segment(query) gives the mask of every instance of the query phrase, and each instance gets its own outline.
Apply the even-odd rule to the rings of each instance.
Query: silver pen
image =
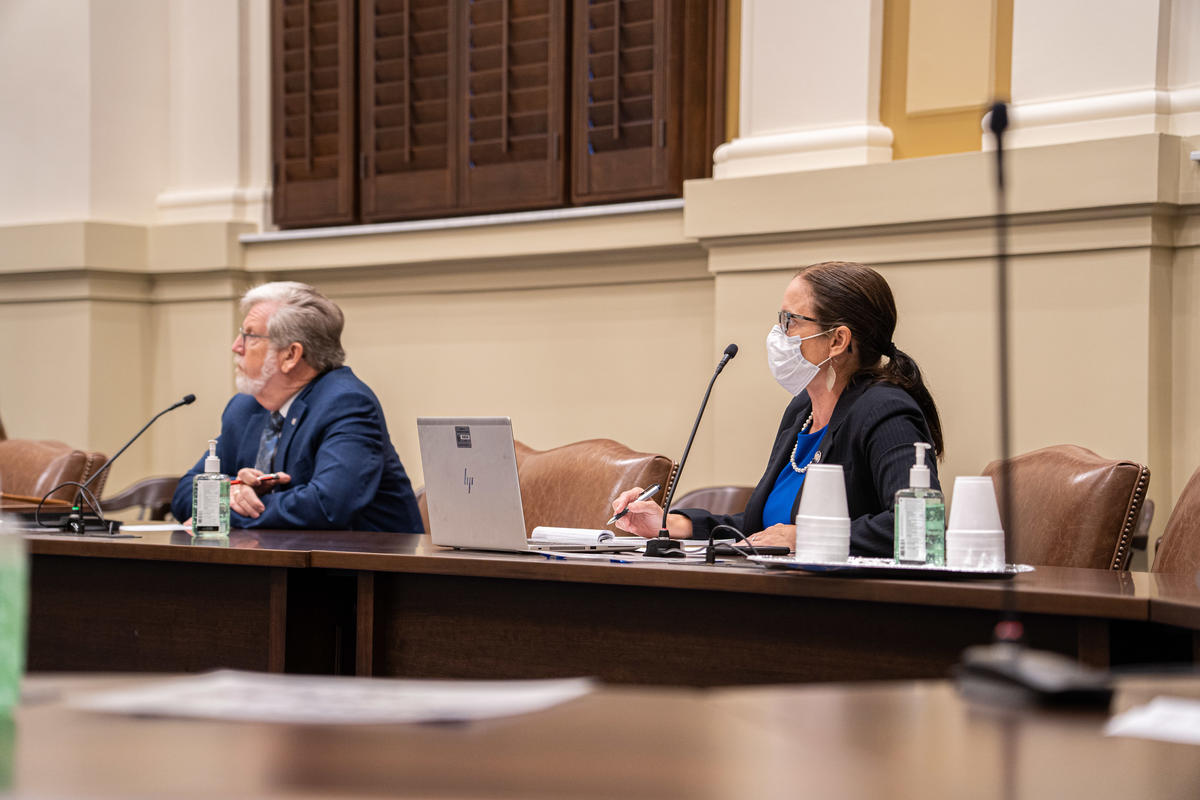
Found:
[[[622,511],[612,516],[605,524],[610,525],[624,516],[628,512],[629,506],[634,502],[638,502],[647,500],[656,494],[660,488],[660,484],[655,483],[643,492]]]

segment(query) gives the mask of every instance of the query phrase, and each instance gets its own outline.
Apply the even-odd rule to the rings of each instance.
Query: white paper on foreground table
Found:
[[[403,680],[367,678],[300,676],[222,670],[191,677],[158,681],[135,688],[109,691],[73,698],[70,705],[86,710],[140,716],[190,717],[225,720],[316,724],[376,724],[478,720],[540,711],[587,694],[595,686],[590,678],[551,680],[495,681]]]
[[[1147,704],[1135,707],[1112,718],[1105,727],[1105,735],[1143,738],[1189,744],[1200,744],[1200,701],[1196,700],[1162,696],[1155,698]]]

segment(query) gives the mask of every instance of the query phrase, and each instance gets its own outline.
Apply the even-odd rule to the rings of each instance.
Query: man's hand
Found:
[[[282,472],[268,474],[254,468],[245,467],[238,471],[237,480],[241,482],[230,487],[230,506],[233,511],[243,516],[257,519],[265,507],[259,496],[275,487],[290,483],[290,476]]]

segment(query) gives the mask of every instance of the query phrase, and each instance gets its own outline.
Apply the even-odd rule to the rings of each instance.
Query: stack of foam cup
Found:
[[[810,464],[806,474],[796,518],[796,560],[804,563],[845,562],[849,556],[850,525],[843,470],[839,464]]]
[[[980,476],[958,476],[955,481],[949,519],[946,531],[946,564],[948,568],[998,570],[1005,567],[1005,540],[992,477]]]

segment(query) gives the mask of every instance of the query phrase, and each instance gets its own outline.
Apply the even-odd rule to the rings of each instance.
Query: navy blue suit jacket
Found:
[[[358,530],[401,532],[424,531],[412,487],[389,437],[381,406],[372,391],[345,366],[318,376],[297,393],[284,422],[274,461],[274,470],[289,473],[292,482],[261,496],[265,509],[257,519],[230,513],[233,528]],[[261,435],[270,414],[251,395],[236,394],[224,409],[217,451],[223,471],[233,477],[241,467],[254,467]],[[203,456],[179,482],[171,506],[176,519],[185,520],[192,516],[192,479],[205,468]]]

